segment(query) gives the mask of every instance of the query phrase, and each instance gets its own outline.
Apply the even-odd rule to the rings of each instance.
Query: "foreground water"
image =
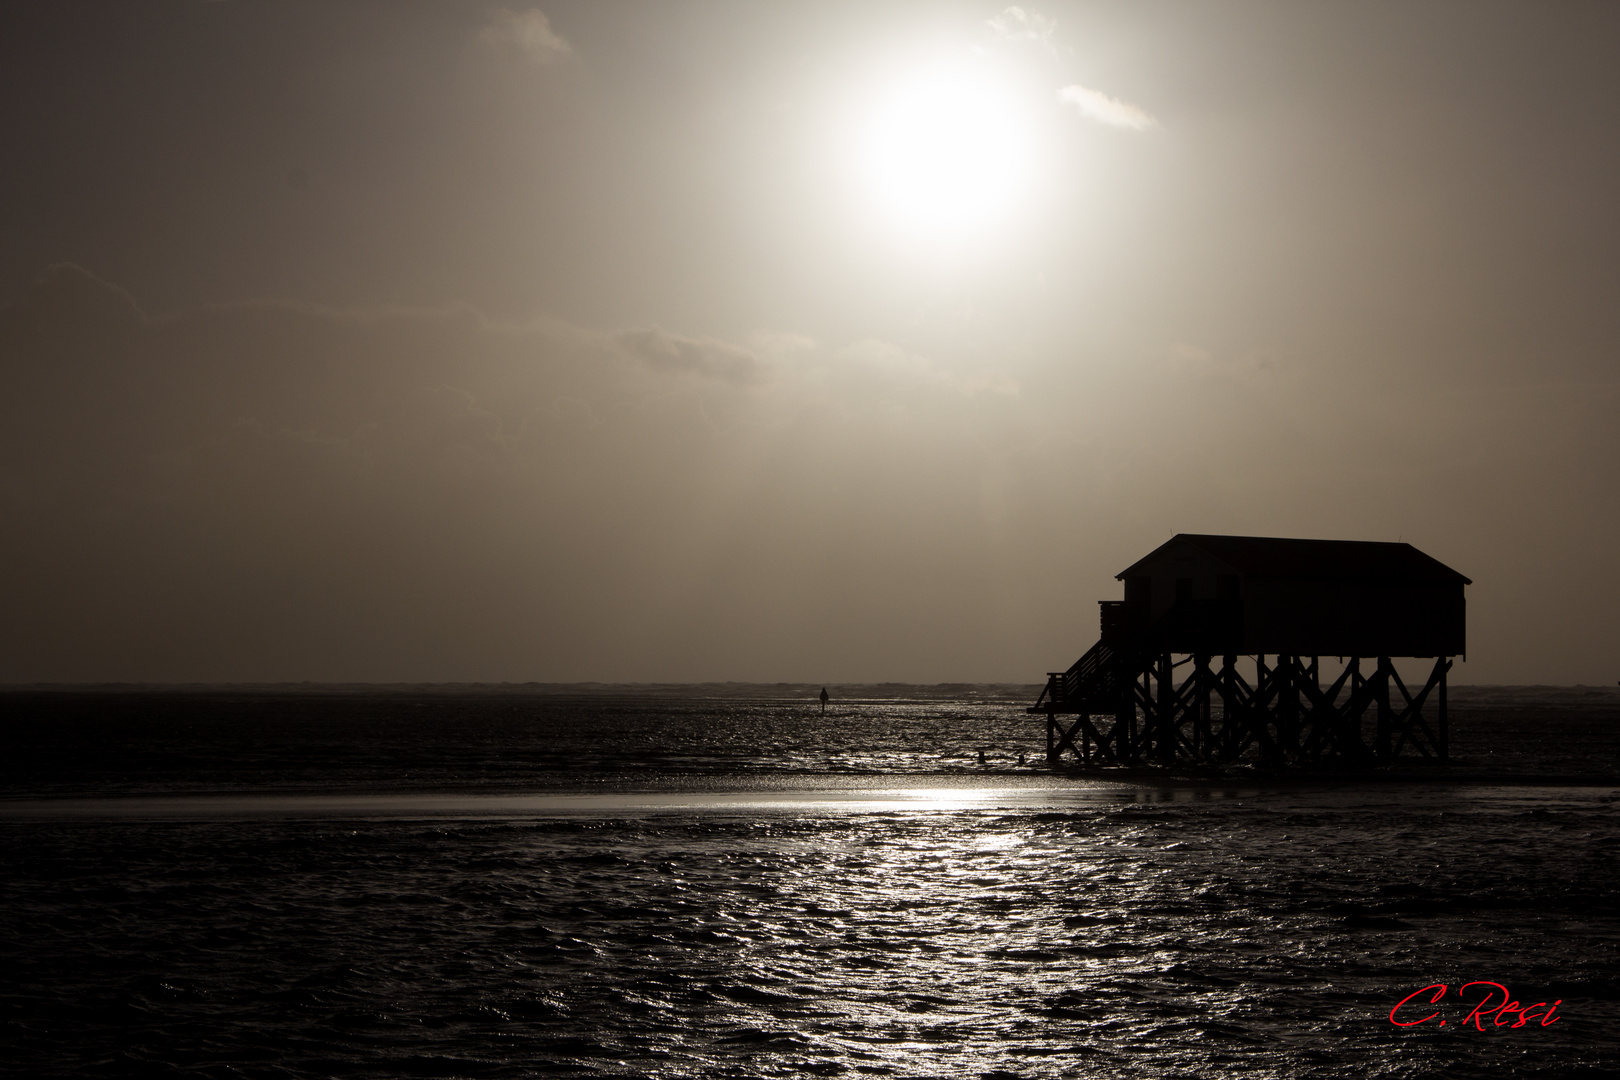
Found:
[[[12,1075],[395,1076],[1347,1076],[1611,1075],[1620,1065],[1620,790],[1608,783],[1546,783],[1571,763],[1548,755],[1498,759],[1489,782],[1307,782],[1247,774],[1212,780],[1059,776],[1015,762],[1039,740],[1009,704],[985,696],[879,703],[833,718],[736,700],[554,702],[528,714],[464,710],[453,767],[433,764],[442,725],[397,728],[393,741],[350,713],[310,703],[243,727],[256,706],[190,703],[128,738],[124,773],[107,760],[107,705],[54,715],[49,732],[21,705],[8,718],[8,802],[0,806],[0,1066]],[[1559,1000],[1554,1023],[1466,1025],[1461,983],[1499,982],[1524,1005]],[[1426,1024],[1396,1028],[1389,1011],[1404,996],[1441,982],[1447,997],[1396,1015]],[[1611,728],[1598,725],[1584,755],[1605,755]],[[892,743],[919,730],[937,735],[931,747]],[[67,748],[99,736],[77,767]]]

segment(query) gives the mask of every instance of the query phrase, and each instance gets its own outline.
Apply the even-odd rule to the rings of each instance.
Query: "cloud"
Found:
[[[987,25],[1002,39],[1013,42],[1038,44],[1049,49],[1053,48],[1052,39],[1057,25],[1055,21],[1040,14],[1017,6],[1008,6],[1001,15],[987,20]]]
[[[490,23],[483,31],[484,40],[501,47],[515,48],[536,64],[547,64],[570,55],[573,48],[553,30],[546,15],[538,9],[519,11],[501,9],[494,12]]]
[[[1157,119],[1137,106],[1097,91],[1076,84],[1064,87],[1057,92],[1061,101],[1075,105],[1083,115],[1105,125],[1139,131],[1159,127]]]
[[[928,358],[893,343],[866,338],[838,351],[837,356],[857,369],[869,373],[895,385],[929,389],[966,397],[985,392],[1006,396],[1016,396],[1019,391],[1018,383],[1003,372],[994,369],[963,375],[943,369]]]
[[[615,341],[624,351],[656,371],[690,373],[741,384],[755,381],[761,374],[761,365],[758,357],[752,352],[739,346],[709,338],[697,339],[675,335],[655,327],[621,332],[615,336]]]

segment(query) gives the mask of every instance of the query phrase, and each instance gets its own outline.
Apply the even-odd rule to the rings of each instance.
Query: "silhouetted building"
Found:
[[[1048,714],[1048,756],[1057,761],[1068,748],[1090,763],[1094,744],[1101,760],[1233,760],[1253,748],[1268,761],[1288,762],[1395,757],[1409,743],[1425,756],[1446,757],[1445,677],[1453,657],[1466,652],[1465,588],[1469,579],[1408,544],[1179,534],[1117,575],[1124,584],[1124,600],[1101,602],[1101,640],[1066,672],[1049,674],[1048,687],[1031,711]],[[1414,697],[1391,664],[1392,657],[1431,657],[1437,659],[1427,683]],[[1349,658],[1337,681],[1322,687],[1320,657]],[[1370,705],[1378,705],[1373,749],[1362,740],[1361,718]],[[1253,685],[1237,670],[1238,657],[1254,658]],[[1437,690],[1431,727],[1424,712],[1428,697]],[[1068,730],[1055,720],[1059,713],[1080,717]],[[1186,664],[1192,669],[1178,687],[1172,673]],[[1370,674],[1362,670],[1361,657],[1376,661]],[[1402,695],[1398,709],[1391,697],[1391,685]]]

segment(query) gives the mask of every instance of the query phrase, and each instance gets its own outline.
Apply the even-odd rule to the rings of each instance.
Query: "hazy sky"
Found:
[[[1606,3],[724,4],[54,0],[0,9],[0,680],[1042,680],[1096,640],[1096,600],[1119,597],[1115,573],[1178,531],[1408,541],[1471,577],[1466,682],[1613,683],[1620,668],[1620,6]]]

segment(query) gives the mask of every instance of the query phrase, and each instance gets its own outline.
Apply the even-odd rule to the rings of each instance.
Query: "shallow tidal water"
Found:
[[[72,735],[27,733],[27,717],[12,713],[10,800],[0,803],[0,1068],[12,1076],[167,1075],[283,1077],[760,1076],[1610,1076],[1620,1065],[1620,787],[1535,781],[1536,760],[1516,782],[1304,783],[1255,775],[1199,780],[1067,776],[1013,764],[1025,730],[1012,710],[977,700],[868,706],[866,716],[795,724],[790,737],[831,761],[855,759],[916,721],[944,734],[936,768],[776,767],[716,758],[694,737],[689,766],[552,767],[543,783],[489,785],[467,749],[461,784],[381,785],[357,766],[329,720],[324,753],[312,760],[269,725],[244,733],[256,754],[220,749],[223,735],[189,728],[116,784],[100,764],[74,778],[70,757],[42,752]],[[1466,1026],[1457,989],[1473,979],[1503,983],[1522,1004],[1560,1000],[1555,1024]],[[482,754],[549,744],[541,729],[487,724]],[[1399,1017],[1435,1021],[1399,1029],[1389,1012],[1404,995],[1444,982],[1449,996]],[[706,732],[747,730],[730,702]],[[421,739],[376,751],[428,762]],[[632,729],[665,708],[651,700],[625,711]],[[16,753],[36,755],[32,774],[16,767]],[[1003,765],[975,765],[985,744]],[[272,784],[277,759],[299,766]]]

